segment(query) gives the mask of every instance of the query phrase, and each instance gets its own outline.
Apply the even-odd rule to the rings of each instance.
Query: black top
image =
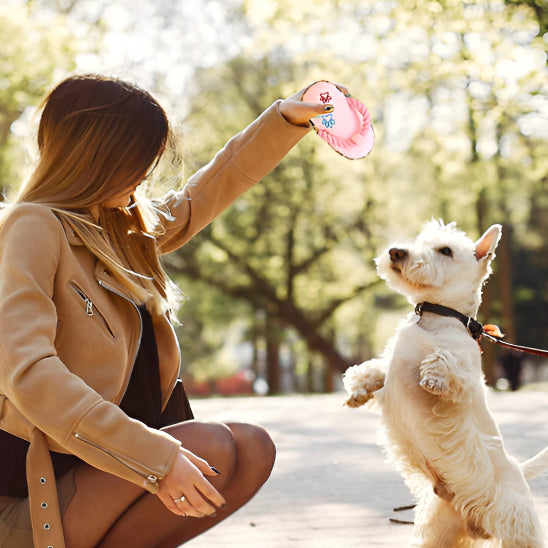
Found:
[[[129,416],[142,422],[152,428],[159,429],[162,425],[161,390],[158,355],[155,336],[151,317],[145,307],[140,307],[142,326],[142,334],[140,346],[126,391],[120,404],[120,408]]]
[[[158,429],[162,426],[161,397],[161,391],[158,355],[152,320],[145,306],[139,308],[142,322],[142,333],[141,342],[126,391],[120,404],[120,408],[129,416],[146,424],[150,427]],[[28,493],[26,477],[26,456],[29,442],[0,429],[0,469],[2,473],[0,481],[0,496],[4,495],[20,497],[26,497]],[[60,477],[82,461],[74,455],[54,452],[50,452],[56,477]]]

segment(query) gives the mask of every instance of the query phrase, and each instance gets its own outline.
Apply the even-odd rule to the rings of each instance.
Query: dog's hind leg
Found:
[[[415,518],[414,539],[411,547],[432,548],[439,548],[443,547],[452,548],[468,548],[473,546],[473,541],[468,535],[465,525],[460,516],[449,502],[432,493],[420,501],[416,509]]]
[[[542,527],[531,498],[511,488],[501,488],[494,496],[491,504],[483,515],[478,515],[482,522],[481,526],[494,537],[500,540],[502,548],[544,548],[544,544]]]

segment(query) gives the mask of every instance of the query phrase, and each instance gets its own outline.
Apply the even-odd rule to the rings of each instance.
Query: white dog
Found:
[[[384,446],[417,500],[412,546],[434,548],[493,546],[508,548],[538,548],[544,546],[540,522],[535,511],[526,479],[541,471],[547,463],[548,449],[522,465],[506,452],[500,432],[487,406],[485,386],[477,337],[481,334],[482,325],[473,320],[480,305],[482,285],[491,272],[490,264],[501,233],[501,225],[492,225],[475,244],[452,224],[433,221],[427,224],[413,245],[394,245],[376,259],[378,273],[393,289],[407,297],[418,308],[402,322],[380,358],[350,367],[342,379],[349,396],[346,406],[357,407],[371,400],[380,406],[385,437]]]

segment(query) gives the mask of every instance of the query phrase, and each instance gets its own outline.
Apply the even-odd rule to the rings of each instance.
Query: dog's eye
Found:
[[[446,246],[439,249],[438,252],[446,256],[451,257],[453,256],[453,253],[451,248]]]

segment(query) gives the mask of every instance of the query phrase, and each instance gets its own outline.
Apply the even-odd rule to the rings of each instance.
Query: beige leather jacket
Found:
[[[127,417],[118,407],[125,391],[140,341],[140,315],[133,302],[110,276],[106,268],[92,256],[69,227],[63,225],[49,208],[34,204],[20,204],[10,212],[0,228],[0,428],[30,441],[28,475],[31,510],[43,500],[44,482],[54,483],[48,449],[75,454],[93,466],[128,480],[154,493],[158,490],[158,482],[170,471],[180,443],[172,437]],[[167,193],[157,205],[170,214],[164,218],[165,232],[158,240],[159,253],[167,253],[183,245],[246,190],[272,170],[309,129],[289,124],[279,112],[279,103],[275,103],[247,128],[229,141],[211,162],[191,178],[182,191]],[[155,317],[154,326],[158,346],[163,404],[167,402],[179,372],[179,350],[173,330],[166,317]],[[53,528],[59,528],[58,514],[45,517],[51,508],[55,514],[56,496],[48,491],[50,503],[33,518],[33,530],[46,524],[46,539],[53,539]]]

